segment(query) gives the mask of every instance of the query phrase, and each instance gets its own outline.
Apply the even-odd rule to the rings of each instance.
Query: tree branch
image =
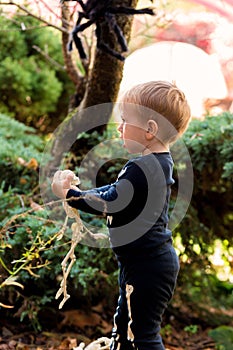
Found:
[[[83,79],[81,75],[79,75],[77,68],[72,59],[72,55],[68,52],[67,48],[69,40],[70,25],[69,23],[70,17],[69,19],[70,14],[69,9],[64,3],[61,8],[62,18],[62,25],[65,30],[62,34],[62,47],[64,60],[67,73],[69,76],[71,80],[76,86],[80,84]]]
[[[38,20],[43,23],[44,23],[48,26],[52,27],[64,33],[68,33],[66,29],[64,27],[60,27],[56,25],[51,23],[40,16],[35,15],[32,11],[30,11],[24,6],[17,3],[13,1],[6,2],[4,1],[2,2],[1,0],[0,5],[11,5],[15,6],[30,16]]]
[[[55,66],[61,70],[65,71],[66,70],[64,66],[63,66],[57,62],[44,51],[39,47],[36,45],[31,46],[44,57],[54,66]]]

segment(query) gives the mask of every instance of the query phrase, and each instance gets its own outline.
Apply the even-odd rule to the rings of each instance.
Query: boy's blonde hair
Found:
[[[162,130],[161,137],[165,142],[172,143],[183,134],[187,127],[191,118],[191,113],[189,105],[183,92],[177,87],[175,83],[171,83],[166,81],[152,81],[140,84],[133,87],[123,94],[120,102],[123,104],[133,104],[139,112],[138,114],[145,118],[143,115],[146,115],[147,120],[154,119],[158,124],[158,128],[164,128],[168,130]],[[140,106],[146,107],[147,112],[142,112],[143,109]],[[156,112],[154,113],[148,113],[149,110]],[[166,123],[162,121],[165,117]],[[168,124],[172,127],[168,129]]]

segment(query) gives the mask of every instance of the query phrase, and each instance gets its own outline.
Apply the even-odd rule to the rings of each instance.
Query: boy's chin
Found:
[[[130,145],[124,143],[123,146],[127,151],[130,154],[138,154],[143,152],[143,147],[139,147],[139,146],[134,144]]]

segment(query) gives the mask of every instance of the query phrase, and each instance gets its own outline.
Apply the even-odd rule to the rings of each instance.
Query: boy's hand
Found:
[[[68,190],[72,188],[75,189],[79,189],[72,185],[72,183],[75,179],[75,175],[72,171],[68,170],[63,170],[65,171],[58,170],[54,175],[51,187],[54,194],[58,197],[62,199],[64,198],[65,200]]]

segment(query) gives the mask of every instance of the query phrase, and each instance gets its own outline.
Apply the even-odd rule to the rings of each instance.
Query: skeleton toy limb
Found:
[[[62,308],[64,304],[70,296],[67,292],[67,279],[71,269],[76,259],[76,257],[74,251],[76,246],[81,239],[81,232],[83,228],[80,225],[79,230],[75,230],[75,232],[72,231],[71,246],[69,251],[63,260],[61,264],[63,275],[63,276],[62,280],[60,284],[60,287],[56,294],[55,299],[58,299],[63,293],[63,299],[59,305],[59,309],[61,309]],[[62,228],[59,233],[57,239],[60,240],[62,239],[67,226],[68,220],[69,217],[73,218],[74,216],[72,209],[68,206],[66,201],[64,200],[63,202],[63,206],[67,214]],[[80,184],[80,181],[78,177],[74,174],[73,175],[72,185],[76,186]],[[64,171],[63,170],[61,177],[66,178],[68,171],[70,175],[70,170]],[[67,266],[69,258],[71,260],[68,266],[67,268]]]
[[[69,206],[66,200],[63,201],[63,206],[66,213],[67,214],[63,226],[58,235],[57,239],[61,240],[63,236],[67,226],[69,217],[75,219],[75,222],[71,226],[72,234],[71,243],[71,247],[61,264],[63,276],[59,289],[55,297],[57,300],[63,293],[63,299],[59,305],[59,309],[61,309],[66,301],[70,296],[67,292],[67,279],[73,265],[76,259],[75,253],[75,249],[78,243],[82,240],[87,241],[88,245],[92,245],[96,246],[96,241],[100,240],[102,242],[101,246],[108,246],[108,236],[104,234],[94,234],[87,229],[82,223],[78,210]],[[80,182],[79,178],[73,173],[73,179],[71,184],[74,186],[79,186]],[[62,172],[61,177],[65,178],[65,177],[72,172],[70,170],[66,170]],[[69,258],[70,261],[68,265]]]
[[[82,343],[76,348],[73,349],[75,350],[108,350],[110,349],[110,345],[111,341],[110,339],[106,337],[103,337],[91,342],[86,348],[84,343]]]
[[[63,225],[61,229],[57,238],[57,240],[61,240],[63,237],[65,230],[66,230],[69,217],[72,218],[74,218],[76,213],[74,211],[71,207],[68,206],[66,200],[63,201],[63,206],[66,213],[67,214]],[[80,184],[80,180],[73,172],[73,179],[71,184],[75,186],[77,186]],[[65,179],[65,178],[69,173],[69,176],[72,172],[69,170],[63,170],[61,174],[61,179]]]

